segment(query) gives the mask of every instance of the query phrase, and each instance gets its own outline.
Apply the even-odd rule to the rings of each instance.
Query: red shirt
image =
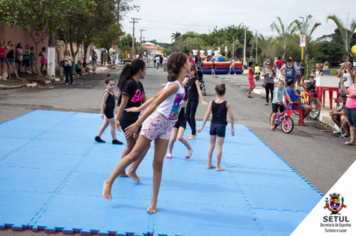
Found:
[[[195,61],[192,59],[190,59],[189,62],[193,65],[195,65]]]
[[[0,53],[5,53],[5,52],[7,48],[5,45],[2,49],[0,46]],[[4,54],[0,54],[0,58],[6,58],[6,55]]]
[[[282,60],[276,60],[275,65],[278,67],[282,67],[283,65],[283,64]]]

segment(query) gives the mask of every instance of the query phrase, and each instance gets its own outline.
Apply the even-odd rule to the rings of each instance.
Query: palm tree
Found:
[[[183,34],[179,33],[181,32],[176,31],[176,33],[172,33],[171,36],[172,41],[174,41]]]
[[[348,30],[349,24],[348,26],[349,20],[349,15],[348,13],[346,21],[346,25],[344,25],[343,21],[335,15],[331,15],[327,16],[326,21],[331,20],[336,24],[341,34],[342,39],[345,44],[345,48],[344,61],[350,60],[351,59],[352,61],[352,55],[350,52],[350,43],[352,36],[355,31],[356,27],[356,23],[355,19],[352,19],[352,21],[350,25],[350,27]]]
[[[280,39],[281,39],[283,44],[283,48],[281,54],[282,60],[284,60],[286,55],[287,47],[287,43],[293,34],[295,32],[296,28],[293,23],[293,22],[286,27],[282,22],[281,18],[279,17],[277,17],[277,19],[279,23],[279,25],[278,26],[276,22],[273,22],[270,26],[270,27],[272,31],[276,30],[278,34]]]
[[[266,38],[261,34],[260,35],[257,39],[258,41],[258,47],[261,51],[261,56],[264,57],[268,57],[266,56],[270,54],[272,43],[273,45],[273,36]]]
[[[308,45],[311,40],[313,32],[317,29],[316,28],[320,26],[322,24],[320,23],[314,23],[314,24],[311,28],[312,23],[309,21],[312,19],[312,15],[308,15],[306,18],[305,22],[302,22],[297,19],[292,22],[292,24],[296,24],[295,25],[299,31],[300,35],[306,35],[306,39],[305,54],[305,59],[307,62],[308,56],[308,48],[307,50]]]

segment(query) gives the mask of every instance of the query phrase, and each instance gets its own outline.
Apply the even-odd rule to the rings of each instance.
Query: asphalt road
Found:
[[[334,185],[339,178],[356,159],[355,152],[355,147],[343,146],[344,140],[332,134],[331,130],[325,127],[319,122],[307,118],[306,122],[310,125],[302,127],[297,125],[298,117],[294,115],[295,128],[291,134],[284,134],[279,127],[276,132],[269,131],[269,117],[271,113],[271,106],[265,106],[265,99],[257,95],[252,98],[247,98],[248,82],[246,75],[220,75],[216,76],[204,75],[207,93],[203,100],[209,102],[215,98],[214,93],[215,85],[224,82],[227,86],[227,91],[225,99],[231,103],[236,123],[246,125],[300,174],[324,194]],[[104,71],[96,75],[85,76],[77,80],[77,84],[69,87],[57,87],[10,90],[0,90],[0,123],[9,120],[33,110],[51,110],[99,113],[102,95],[105,89],[104,80],[108,71]],[[148,68],[146,78],[142,81],[148,98],[160,91],[160,85],[166,81],[166,74],[162,70],[158,71],[152,68]],[[31,231],[16,232],[7,230],[0,231],[0,235],[10,236],[33,235]],[[199,104],[196,116],[197,120],[202,120],[207,108]],[[114,78],[118,78],[120,69],[109,71]],[[262,82],[258,82],[256,86],[261,86]],[[92,134],[98,132],[96,127]],[[46,235],[41,231],[40,235]]]

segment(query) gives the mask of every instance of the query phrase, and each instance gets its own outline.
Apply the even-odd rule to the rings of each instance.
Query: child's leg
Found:
[[[216,135],[210,135],[210,146],[208,152],[208,164],[207,168],[213,168],[217,167],[213,165],[212,162],[212,157],[213,151],[215,147],[216,137]]]
[[[106,118],[108,117],[104,117],[104,122],[100,129],[99,130],[98,134],[96,135],[99,137],[101,137],[102,133],[104,132],[107,127],[109,123],[108,119]]]
[[[140,180],[137,175],[136,172],[139,166],[143,159],[146,155],[150,147],[150,144],[141,154],[139,158],[135,161],[132,164],[130,168],[127,172],[126,174],[132,179],[136,182],[140,183]]]
[[[179,129],[174,127],[172,130],[172,133],[171,138],[169,144],[169,150],[167,156],[167,158],[170,158],[171,156],[174,144],[177,138],[178,130]]]
[[[132,151],[126,156],[122,159],[120,161],[116,167],[115,168],[110,177],[104,182],[103,191],[103,196],[108,200],[112,200],[111,191],[111,189],[112,185],[119,174],[123,172],[128,165],[137,160],[144,151],[149,147],[151,140],[148,139],[140,135],[136,145],[134,147]],[[168,141],[167,139],[167,143],[168,145]]]
[[[114,140],[116,140],[116,132],[115,123],[115,119],[114,117],[110,119],[108,119],[109,124],[110,122],[111,129],[110,129],[113,141]]]
[[[178,140],[181,142],[186,146],[188,150],[193,150],[191,146],[189,144],[186,139],[185,140],[183,136],[184,134],[185,128],[183,127],[179,127],[178,134]],[[173,132],[172,133],[173,135]]]
[[[224,141],[225,137],[218,137],[217,140],[217,165],[216,169],[217,171],[221,171],[226,170],[220,166],[222,154],[222,148]]]
[[[153,163],[153,168],[154,172],[153,177],[153,195],[151,203],[149,208],[147,209],[148,213],[154,214],[156,211],[157,200],[160,186],[162,174],[162,169],[164,157],[167,150],[168,143],[169,141],[165,139],[161,139],[157,138],[156,140],[155,138],[155,151]]]

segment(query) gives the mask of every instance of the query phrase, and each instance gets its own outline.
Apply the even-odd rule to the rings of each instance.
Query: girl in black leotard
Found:
[[[115,121],[114,116],[115,102],[118,98],[118,97],[113,91],[115,87],[115,80],[109,76],[111,75],[109,74],[108,73],[108,77],[105,82],[106,89],[104,93],[102,102],[101,107],[101,118],[104,119],[104,123],[99,130],[98,134],[95,138],[95,141],[100,142],[106,142],[100,138],[102,134],[110,123],[111,127],[111,133],[113,141],[111,142],[114,144],[124,144],[116,139]]]
[[[195,139],[195,136],[197,136],[196,131],[196,125],[195,116],[197,109],[199,101],[199,96],[204,107],[208,104],[204,101],[200,88],[199,79],[197,75],[195,67],[191,66],[191,77],[187,75],[183,83],[183,84],[187,84],[187,96],[188,100],[186,106],[186,115],[188,123],[191,128],[192,132],[191,135],[187,135],[187,139]]]

